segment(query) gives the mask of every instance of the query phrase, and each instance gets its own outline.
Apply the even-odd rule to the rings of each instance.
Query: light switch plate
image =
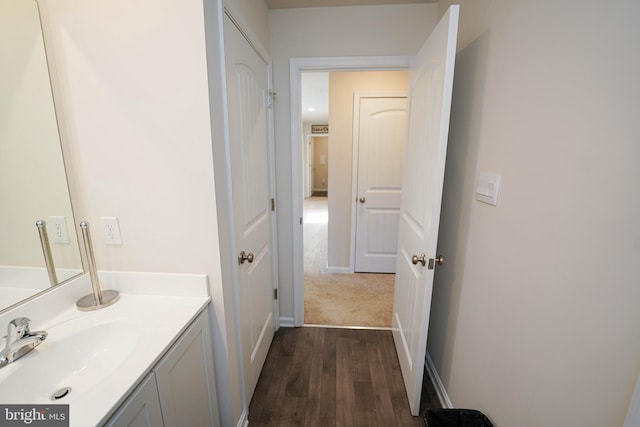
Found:
[[[501,176],[484,172],[481,172],[478,177],[476,189],[476,200],[489,204],[496,207],[499,193]]]

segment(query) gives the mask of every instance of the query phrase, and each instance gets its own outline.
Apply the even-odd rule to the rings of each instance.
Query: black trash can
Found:
[[[493,426],[489,419],[482,413],[480,411],[468,409],[428,409],[424,415],[424,419],[427,427],[493,427]]]

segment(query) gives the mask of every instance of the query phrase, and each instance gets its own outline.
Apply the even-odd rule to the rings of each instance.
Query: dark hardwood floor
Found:
[[[421,418],[411,416],[391,332],[387,331],[304,327],[300,328],[282,328],[276,333],[249,408],[249,422],[251,426],[425,426]],[[441,407],[426,371],[421,408]]]

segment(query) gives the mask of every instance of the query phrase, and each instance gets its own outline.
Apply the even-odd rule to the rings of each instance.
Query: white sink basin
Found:
[[[133,324],[121,321],[116,321],[78,327],[84,323],[82,318],[47,329],[48,338],[28,354],[0,371],[0,403],[52,403],[52,395],[62,388],[71,387],[71,391],[64,397],[55,403],[70,403],[76,396],[80,396],[98,385],[110,376],[130,357],[140,341],[140,330]]]
[[[21,317],[32,318],[30,330],[48,332],[47,339],[25,356],[0,369],[0,404],[69,404],[69,427],[103,426],[145,377],[186,327],[210,301],[206,275],[186,275],[121,272],[104,273],[101,279],[104,287],[120,290],[120,299],[116,304],[96,311],[86,312],[77,310],[75,302],[91,290],[90,276],[86,274],[0,315],[0,328],[4,329],[11,320]],[[52,400],[52,395],[67,386],[72,390],[59,400]],[[0,338],[0,348],[4,347],[4,340]]]

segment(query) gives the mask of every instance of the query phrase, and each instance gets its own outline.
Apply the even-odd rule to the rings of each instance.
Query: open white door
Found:
[[[459,6],[453,4],[445,14],[410,65],[410,83],[407,142],[405,149],[405,157],[400,214],[392,328],[394,338],[412,414],[417,417],[419,410],[428,330],[437,242],[449,124],[457,34]]]
[[[272,275],[272,253],[270,219],[269,165],[268,138],[268,64],[256,52],[233,22],[225,14],[224,23],[226,71],[227,82],[231,171],[233,209],[234,237],[238,253],[238,300],[246,400],[250,402],[275,331],[275,311]]]

